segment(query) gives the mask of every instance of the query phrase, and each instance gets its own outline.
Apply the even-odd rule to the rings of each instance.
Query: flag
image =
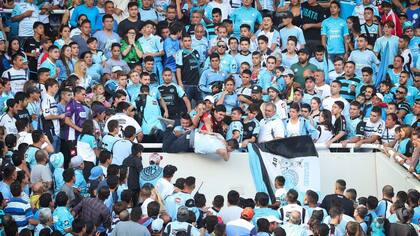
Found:
[[[385,47],[384,51],[381,52],[381,60],[375,81],[375,88],[379,88],[381,82],[385,80],[387,72],[388,64],[388,56],[389,46],[389,42],[387,42]]]
[[[310,136],[297,136],[256,144],[251,144],[248,146],[249,156],[249,164],[256,188],[256,192],[264,192],[268,194],[273,202],[275,201],[275,193],[274,182],[276,177],[280,175],[286,179],[285,185],[285,189],[295,189],[299,194],[299,198],[302,202],[306,191],[309,189],[318,192],[320,191],[320,165],[317,151]]]
[[[328,53],[326,49],[323,57],[323,63],[324,79],[325,83],[330,84],[329,77],[329,64],[328,55],[327,55]]]

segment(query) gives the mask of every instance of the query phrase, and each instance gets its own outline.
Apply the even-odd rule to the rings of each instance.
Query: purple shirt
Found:
[[[72,122],[78,126],[81,127],[86,120],[88,116],[84,106],[80,103],[73,99],[67,104],[65,113],[66,117],[67,117],[71,118]],[[64,138],[68,140],[77,140],[77,138],[79,134],[79,132],[68,126],[66,126],[64,130]]]

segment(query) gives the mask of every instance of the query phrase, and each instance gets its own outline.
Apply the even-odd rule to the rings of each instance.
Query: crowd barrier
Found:
[[[382,187],[388,184],[393,186],[396,192],[401,190],[416,189],[420,191],[420,183],[416,176],[410,173],[406,170],[404,165],[400,165],[397,161],[389,157],[383,152],[381,152],[381,145],[367,144],[361,147],[370,152],[358,152],[353,143],[346,146],[350,149],[350,152],[331,152],[322,144],[316,145],[320,160],[321,176],[321,195],[334,192],[334,184],[337,179],[343,179],[347,181],[347,188],[355,188],[360,196],[367,196],[371,195],[381,198]],[[211,201],[215,195],[220,194],[226,196],[227,192],[231,190],[236,190],[243,196],[249,198],[253,198],[255,194],[255,187],[249,165],[247,153],[232,153],[230,160],[226,162],[212,155],[201,155],[193,153],[182,153],[176,154],[162,153],[163,159],[160,166],[171,164],[177,166],[178,170],[175,175],[174,180],[179,177],[195,176],[197,180],[197,188],[199,192],[204,193],[207,197],[207,201]],[[156,143],[150,144],[144,144],[145,150],[160,148],[161,144]],[[334,144],[330,147],[337,148],[342,148],[341,144]],[[143,163],[146,164],[148,153],[145,153]],[[379,150],[375,152],[371,152],[372,149]]]

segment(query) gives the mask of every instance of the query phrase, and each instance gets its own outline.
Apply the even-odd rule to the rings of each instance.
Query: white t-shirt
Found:
[[[273,103],[276,105],[276,113],[282,120],[287,119],[288,116],[287,111],[287,104],[284,100],[280,99],[277,101]]]
[[[6,113],[1,116],[0,117],[0,126],[4,126],[6,131],[6,134],[18,134],[17,129],[15,125],[16,119],[14,117],[10,117],[8,113]]]
[[[238,206],[234,205],[235,206],[231,206],[223,207],[218,214],[218,216],[220,216],[225,224],[229,223],[231,221],[239,219],[243,210],[243,209]]]
[[[222,3],[218,3],[214,1],[212,1],[208,3],[208,6],[211,6],[213,8],[218,8],[220,9],[222,13],[221,18],[222,21],[228,18],[229,14],[231,13],[232,9],[228,1],[222,1]]]
[[[374,135],[381,136],[385,128],[385,122],[382,120],[381,119],[374,123],[372,122],[371,121],[369,117],[366,121],[365,119],[364,136],[367,137],[371,137]]]
[[[59,115],[57,106],[58,104],[54,97],[53,97],[46,93],[43,97],[42,100],[41,107],[44,118],[50,115]],[[54,131],[56,136],[59,136],[60,132],[60,123],[58,119],[53,119],[52,122],[54,127]]]
[[[160,195],[161,199],[165,199],[165,198],[173,193],[175,188],[174,185],[165,179],[164,178],[160,178],[157,182],[156,185],[156,189]]]
[[[315,90],[318,95],[320,96],[321,100],[321,101],[326,97],[331,96],[330,87],[328,84],[323,84],[325,85],[319,86],[321,87],[315,86]]]
[[[294,124],[291,121],[287,122],[286,128],[287,130],[288,137],[299,136],[300,134],[300,121],[298,118],[298,122]]]
[[[332,107],[335,101],[341,101],[344,103],[344,107],[343,114],[346,118],[347,116],[348,118],[350,105],[348,101],[346,100],[341,96],[338,98],[329,97],[325,98],[322,102],[322,105],[323,109],[328,109],[326,110],[332,111]]]
[[[142,132],[142,130],[138,122],[133,118],[129,116],[124,113],[117,113],[109,118],[106,123],[104,129],[104,133],[108,133],[109,132],[107,126],[108,126],[108,122],[112,120],[118,120],[120,129],[119,134],[119,135],[122,139],[123,137],[122,131],[128,126],[132,126],[135,128],[136,132],[136,134],[138,134]]]
[[[12,16],[17,16],[22,14],[27,11],[32,10],[33,12],[31,16],[27,17],[26,17],[20,21],[19,20],[19,25],[18,36],[23,37],[25,37],[34,36],[33,25],[35,22],[40,20],[39,17],[39,11],[38,7],[34,4],[29,3],[25,2],[19,2],[21,3],[17,3],[17,4],[12,11]]]
[[[274,139],[276,137],[285,137],[285,130],[284,125],[281,119],[277,118],[266,118],[260,121],[260,131],[258,137],[258,142],[260,143],[270,141]]]
[[[11,67],[11,68],[3,72],[2,77],[2,78],[6,78],[9,80],[10,80],[11,87],[11,91],[14,93],[22,91],[25,83],[28,79],[28,74],[26,70],[22,69],[18,69],[18,70],[13,67]]]

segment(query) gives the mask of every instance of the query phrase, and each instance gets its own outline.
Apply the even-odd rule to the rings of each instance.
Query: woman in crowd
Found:
[[[318,139],[319,135],[318,131],[304,118],[300,116],[299,115],[300,111],[300,107],[298,103],[293,103],[290,105],[289,112],[289,117],[285,122],[285,133],[286,137],[289,137],[305,135],[310,135],[313,140],[314,140]]]
[[[78,60],[74,66],[74,73],[71,74],[77,76],[78,80],[77,81],[77,85],[80,86],[84,87],[85,89],[89,88],[92,84],[92,78],[91,76],[87,74],[87,64],[86,62],[82,60]]]
[[[59,69],[58,81],[63,81],[67,79],[74,71],[74,67],[73,62],[71,58],[71,47],[67,45],[63,45],[61,49],[60,58],[61,59],[57,60],[56,64]]]
[[[54,45],[55,45],[61,49],[64,45],[68,45],[71,41],[70,36],[70,27],[67,25],[61,25],[59,29],[59,39],[58,39],[54,41]]]

